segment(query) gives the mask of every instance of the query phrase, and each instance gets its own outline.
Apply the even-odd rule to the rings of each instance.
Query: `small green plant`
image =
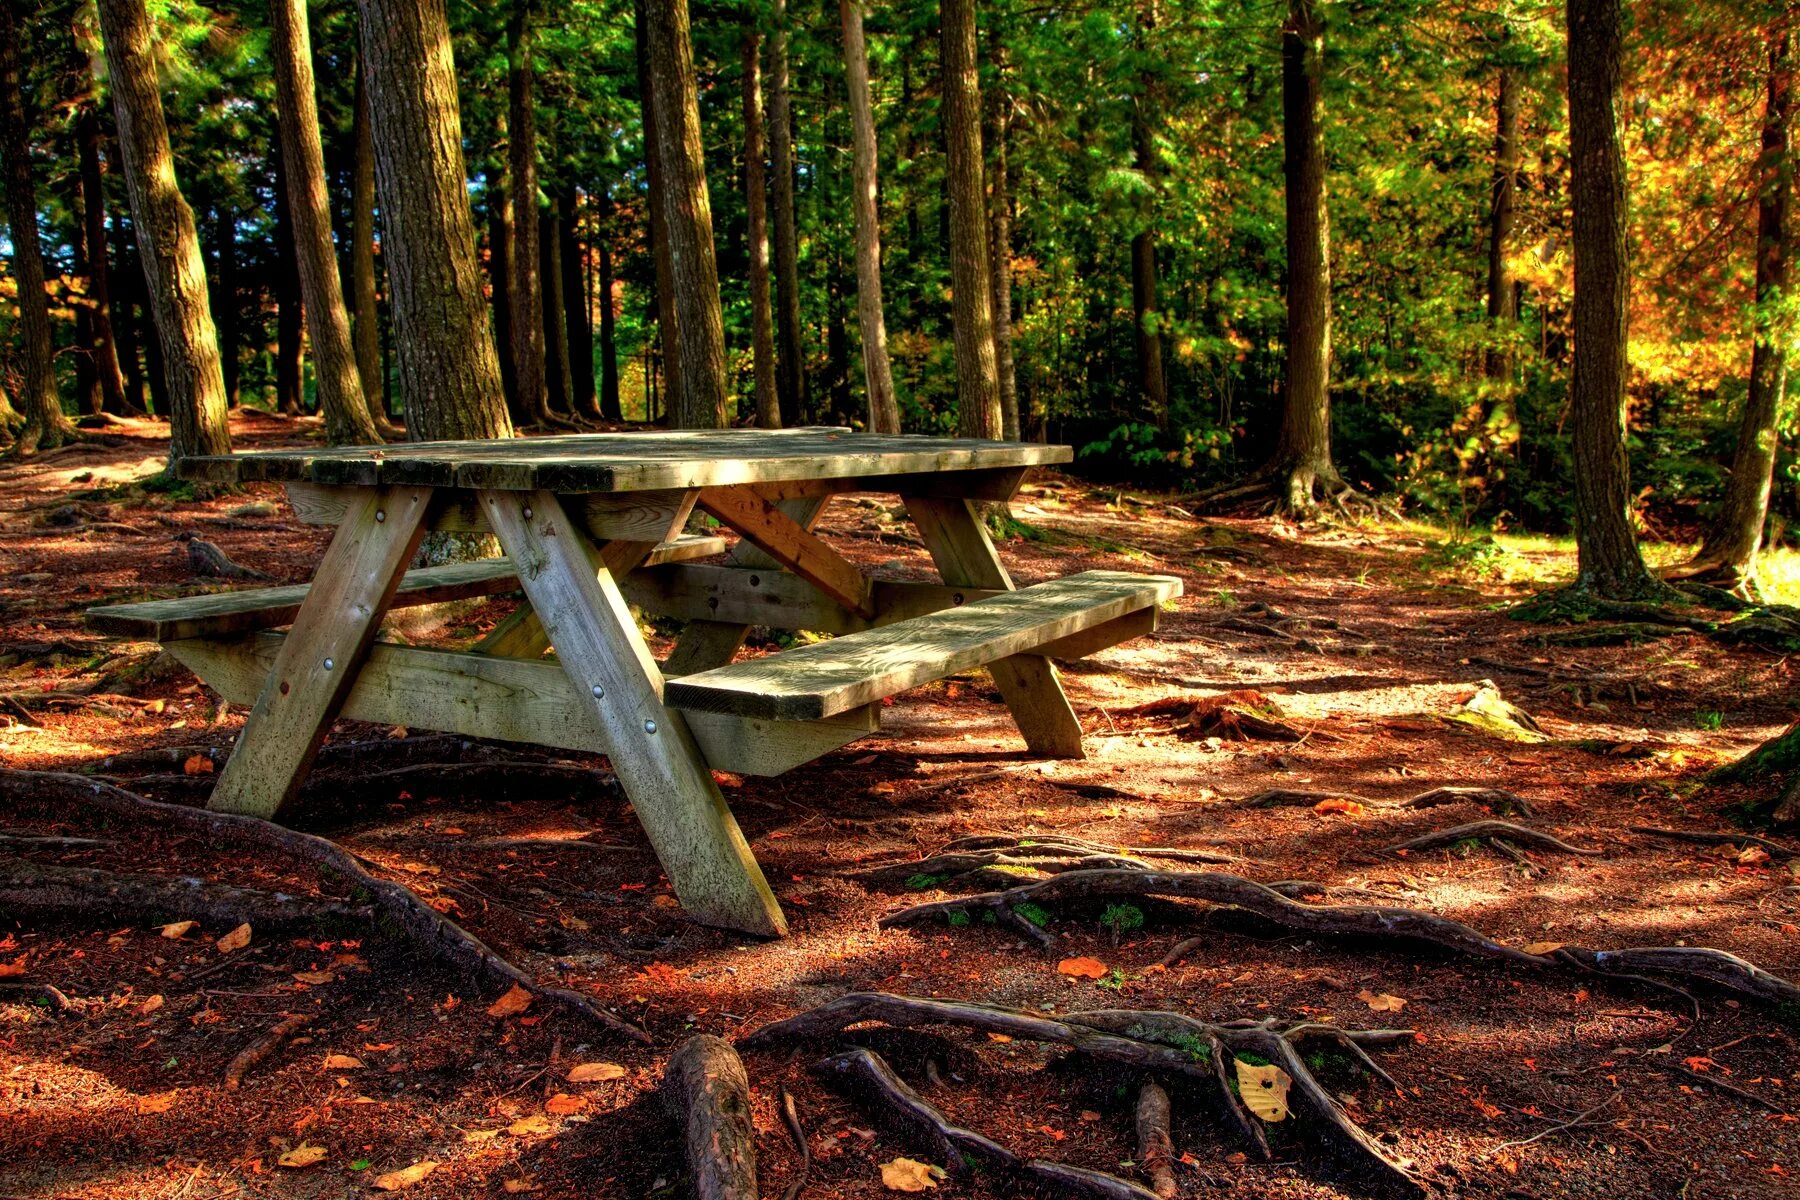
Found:
[[[1220,608],[1233,608],[1238,606],[1238,598],[1235,592],[1229,588],[1219,588],[1214,595],[1214,603]]]
[[[947,877],[923,873],[918,873],[908,877],[904,883],[907,888],[913,890],[926,890],[936,887],[945,881]]]
[[[1480,850],[1482,843],[1480,838],[1464,838],[1453,844],[1451,848],[1452,852],[1461,858],[1468,858]]]
[[[1722,729],[1724,725],[1724,713],[1717,711],[1699,711],[1694,714],[1694,724],[1697,729],[1708,732],[1716,732]]]
[[[1121,968],[1115,967],[1108,971],[1106,975],[1096,981],[1096,986],[1104,989],[1117,991],[1122,990],[1128,978]]]
[[[1129,904],[1110,904],[1105,909],[1100,919],[1101,926],[1111,929],[1115,938],[1121,933],[1142,928],[1145,923],[1145,914],[1139,907]]]
[[[965,927],[971,924],[970,914],[962,910],[949,913],[946,920],[951,927]]]
[[[1016,905],[1013,911],[1028,922],[1040,928],[1046,927],[1050,920],[1050,913],[1041,906],[1029,901]]]
[[[1421,558],[1421,564],[1426,570],[1481,577],[1497,574],[1511,553],[1500,545],[1491,533],[1483,531],[1479,533],[1457,532],[1441,543],[1433,543]]]

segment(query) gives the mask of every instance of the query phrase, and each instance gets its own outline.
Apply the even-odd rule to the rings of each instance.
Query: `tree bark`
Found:
[[[171,426],[171,458],[230,453],[226,399],[216,331],[207,297],[205,272],[192,212],[180,192],[161,101],[154,31],[143,0],[100,0],[99,7],[122,161],[150,304],[154,312]]]
[[[1133,310],[1140,391],[1152,423],[1166,429],[1169,414],[1159,310],[1155,215],[1153,207],[1144,226],[1133,237],[1131,248],[1133,289]],[[1160,119],[1156,81],[1148,69],[1140,76],[1140,91],[1133,104],[1132,129],[1135,164],[1153,193],[1160,189],[1161,170],[1155,146],[1155,125]],[[1147,55],[1158,17],[1156,3],[1151,0],[1139,18],[1140,53]]]
[[[488,270],[495,335],[500,351],[498,356],[502,390],[506,405],[513,421],[520,426],[532,424],[533,414],[520,402],[512,355],[512,300],[513,213],[503,166],[490,168],[486,199],[488,248]]]
[[[678,316],[673,299],[674,285],[664,202],[665,173],[658,135],[658,112],[652,78],[646,0],[635,0],[636,52],[644,144],[649,225],[648,234],[655,272],[654,319],[658,325],[667,412],[675,409],[684,389],[679,365],[681,341]],[[646,382],[646,417],[653,419],[654,372]]]
[[[985,140],[991,156],[989,182],[990,284],[1002,434],[1008,440],[1019,440],[1021,431],[1012,331],[1012,203],[1009,180],[1008,153],[1013,100],[1004,83],[1006,61],[1004,47],[996,35],[991,44],[991,57],[997,84],[988,97],[988,131]]]
[[[214,235],[215,277],[210,299],[218,327],[222,376],[228,408],[236,409],[240,402],[240,363],[239,304],[237,257],[237,214],[229,203],[222,201],[214,206]]]
[[[853,203],[856,233],[857,308],[869,413],[869,429],[874,433],[899,434],[900,416],[889,359],[882,292],[880,229],[877,186],[878,150],[860,0],[840,0],[844,53],[853,135]]]
[[[15,275],[20,333],[21,383],[20,408],[27,421],[14,443],[14,452],[24,454],[61,445],[75,437],[73,424],[62,410],[54,372],[53,351],[43,256],[39,237],[35,183],[29,155],[30,127],[22,92],[23,31],[17,6],[6,5],[0,15],[0,153],[5,159],[6,212]]]
[[[1567,0],[1568,50],[1567,88],[1570,119],[1572,233],[1574,264],[1574,359],[1570,386],[1578,588],[1616,599],[1652,595],[1661,588],[1645,568],[1629,517],[1629,467],[1626,442],[1630,271],[1627,220],[1627,184],[1615,110],[1623,70],[1623,0]]]
[[[1517,318],[1515,288],[1507,257],[1514,221],[1515,197],[1518,166],[1518,131],[1519,109],[1518,85],[1513,68],[1503,66],[1498,73],[1493,177],[1490,203],[1487,312],[1495,340],[1510,336],[1511,327]],[[1511,379],[1511,357],[1500,344],[1489,347],[1485,362],[1485,376],[1500,383]]]
[[[548,427],[566,424],[553,415],[549,401],[545,350],[537,171],[537,150],[532,53],[532,0],[515,0],[508,27],[509,75],[508,129],[509,187],[513,213],[513,238],[509,294],[512,372],[522,408],[539,424]]]
[[[612,254],[612,203],[610,193],[604,186],[598,194],[596,231],[600,326],[600,376],[599,401],[602,417],[612,421],[623,420],[619,391],[619,375],[616,342],[615,281]]]
[[[287,173],[280,151],[282,117],[276,120],[276,139],[274,167],[276,266],[274,290],[277,312],[277,343],[275,363],[276,410],[296,417],[306,411],[304,391],[305,324],[304,298],[301,290],[295,229]]]
[[[777,301],[777,385],[782,425],[790,427],[802,424],[807,406],[807,387],[798,260],[798,240],[795,201],[795,154],[793,140],[789,40],[786,0],[773,0],[775,30],[771,42],[769,125],[770,129],[770,168],[773,175],[772,199],[774,207],[773,235]]]
[[[599,418],[593,364],[593,336],[583,241],[579,238],[580,212],[576,190],[571,184],[558,190],[556,211],[559,236],[559,254],[569,388],[572,412],[591,418]]]
[[[764,125],[761,78],[761,36],[753,27],[743,34],[742,57],[743,66],[742,97],[745,138],[745,185],[750,296],[752,312],[752,354],[756,424],[765,430],[782,427],[777,383],[770,272]]]
[[[91,307],[92,367],[101,393],[101,410],[119,415],[127,411],[124,384],[113,326],[107,231],[107,207],[100,150],[101,135],[98,92],[90,66],[87,76],[88,89],[75,120],[88,273],[87,294]]]
[[[1275,453],[1268,469],[1278,489],[1278,506],[1288,512],[1306,512],[1314,506],[1314,486],[1342,486],[1331,460],[1328,386],[1331,354],[1329,219],[1326,190],[1322,102],[1322,28],[1313,0],[1290,0],[1289,17],[1283,32],[1283,119],[1287,268],[1287,350],[1284,383],[1284,410]]]
[[[497,358],[480,287],[473,224],[468,201],[452,50],[443,0],[358,0],[383,229],[383,260],[388,272],[398,374],[409,439],[424,440],[508,437],[512,432],[501,390]]]
[[[92,271],[89,258],[84,204],[78,168],[64,177],[65,202],[71,217],[68,241],[73,277],[83,281],[81,294],[68,293],[67,302],[72,312],[72,342],[69,348],[74,367],[73,394],[75,411],[84,416],[99,414],[103,409],[103,400],[98,376],[94,368],[94,338],[91,295],[87,290]]]
[[[684,1155],[692,1180],[692,1194],[699,1200],[757,1200],[755,1133],[748,1081],[741,1059],[730,1042],[702,1033],[689,1039],[670,1056],[660,1090],[664,1107],[681,1126]]]
[[[547,402],[553,413],[561,414],[574,412],[573,386],[568,335],[562,252],[563,234],[561,223],[555,211],[551,209],[539,213],[539,268],[545,353]]]
[[[960,434],[965,437],[998,438],[1002,428],[991,300],[989,251],[981,138],[981,106],[976,53],[975,0],[941,0],[942,113],[947,155],[946,188],[948,192],[954,338]]]
[[[349,320],[342,293],[331,229],[314,86],[312,55],[306,0],[270,0],[271,64],[275,77],[280,118],[278,133],[286,183],[287,207],[308,334],[312,345],[317,395],[329,445],[379,444],[382,440],[367,404],[351,339]]]
[[[723,428],[729,424],[724,337],[713,228],[699,117],[696,75],[691,50],[687,0],[648,0],[645,7],[657,123],[658,152],[663,172],[662,198],[673,289],[672,300],[680,331],[680,368],[683,385],[669,409],[672,428]]]
[[[145,381],[138,334],[138,298],[142,290],[142,272],[129,248],[128,222],[115,216],[111,231],[112,257],[110,298],[111,302],[110,315],[121,368],[124,374],[126,411],[133,415],[145,415]]]
[[[366,81],[359,60],[355,85],[352,133],[351,220],[349,253],[350,271],[350,304],[355,358],[367,408],[379,432],[391,432],[387,426],[384,373],[381,349],[375,262],[375,159],[371,132]]]

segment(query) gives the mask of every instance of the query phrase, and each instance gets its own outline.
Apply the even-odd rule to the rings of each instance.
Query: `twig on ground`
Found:
[[[1665,1069],[1686,1077],[1719,1091],[1739,1098],[1771,1112],[1785,1116],[1790,1115],[1790,1110],[1755,1093],[1719,1078],[1698,1072],[1678,1063],[1665,1063]]]
[[[1428,833],[1384,848],[1384,852],[1419,851],[1470,841],[1501,839],[1539,849],[1581,856],[1601,856],[1604,851],[1573,846],[1548,833],[1500,820],[1482,820]]]
[[[238,1053],[229,1063],[224,1076],[225,1090],[237,1090],[248,1072],[265,1060],[288,1038],[310,1023],[313,1018],[307,1014],[295,1014],[285,1016],[261,1036]]]
[[[784,1083],[779,1089],[778,1096],[779,1110],[785,1127],[800,1159],[800,1167],[784,1191],[782,1200],[797,1200],[808,1183],[812,1166],[812,1157],[809,1140],[795,1101],[789,1090]]]

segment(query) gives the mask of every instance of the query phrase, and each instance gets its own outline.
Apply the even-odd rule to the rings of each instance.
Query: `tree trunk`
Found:
[[[467,196],[453,57],[443,0],[358,0],[383,231],[383,258],[388,274],[398,375],[409,438],[416,440],[496,438],[512,434],[501,390],[497,359],[479,282],[473,223]]]
[[[663,206],[673,289],[672,301],[681,334],[679,351],[682,389],[669,408],[672,428],[723,428],[729,424],[724,338],[713,229],[698,109],[697,82],[691,49],[687,0],[648,0],[645,7],[657,123],[657,143],[663,174]]]
[[[312,55],[306,0],[270,0],[271,59],[281,117],[277,128],[287,187],[287,205],[309,338],[313,349],[315,382],[328,445],[379,444],[382,440],[367,404],[351,339],[349,320],[342,293],[331,228],[314,86]]]
[[[107,209],[100,151],[101,134],[97,92],[91,71],[87,77],[90,86],[76,119],[76,126],[87,266],[87,295],[91,306],[90,321],[93,371],[100,389],[102,411],[118,414],[127,412],[124,385],[113,326],[107,231]]]
[[[145,379],[138,334],[139,322],[138,298],[142,290],[142,272],[129,248],[128,223],[115,217],[111,232],[112,252],[110,317],[116,341],[120,364],[124,375],[126,411],[134,415],[145,415]]]
[[[1283,119],[1287,268],[1287,342],[1283,418],[1269,472],[1278,491],[1278,506],[1288,512],[1306,512],[1314,506],[1314,486],[1342,486],[1331,460],[1328,386],[1331,354],[1329,220],[1326,191],[1322,103],[1322,30],[1313,0],[1290,0],[1289,18],[1283,32]]]
[[[674,283],[664,202],[665,172],[658,134],[659,119],[651,72],[651,56],[648,35],[649,19],[644,0],[635,0],[636,55],[643,130],[649,224],[648,239],[655,270],[655,290],[652,309],[658,328],[668,410],[673,411],[683,390],[680,368],[681,341],[678,316],[673,299]],[[653,378],[646,378],[646,419],[654,419]]]
[[[761,37],[753,28],[743,34],[742,58],[743,64],[742,97],[745,138],[745,185],[750,296],[752,313],[752,354],[756,424],[765,430],[782,427],[777,384],[770,274],[766,176],[760,53]]]
[[[275,365],[276,407],[281,413],[296,416],[305,413],[304,392],[304,299],[301,289],[293,213],[290,204],[290,192],[286,168],[279,151],[283,118],[276,120],[276,151],[274,167],[276,266],[274,286],[277,315],[277,343]]]
[[[1140,391],[1151,421],[1162,429],[1168,427],[1168,392],[1164,364],[1158,291],[1155,213],[1153,206],[1143,227],[1134,235],[1131,246],[1134,330]],[[1161,168],[1155,145],[1155,126],[1161,117],[1155,77],[1146,70],[1140,78],[1140,91],[1134,102],[1132,117],[1134,162],[1153,194],[1160,189]],[[1153,0],[1139,18],[1140,52],[1147,54],[1159,14]]]
[[[27,420],[14,445],[15,453],[25,453],[57,447],[75,436],[73,424],[62,410],[54,372],[53,351],[43,257],[39,238],[36,194],[29,153],[30,127],[22,94],[23,31],[17,6],[8,4],[0,14],[0,153],[5,159],[6,214],[13,259],[20,330],[22,388],[19,407]]]
[[[1513,227],[1518,157],[1519,98],[1515,71],[1503,66],[1499,72],[1490,214],[1487,298],[1487,312],[1496,342],[1511,335],[1511,327],[1517,318],[1515,288],[1507,257]],[[1511,355],[1498,343],[1487,351],[1484,374],[1491,380],[1504,383],[1511,378]]]
[[[514,378],[521,410],[530,413],[536,423],[548,427],[564,424],[551,413],[547,388],[540,267],[536,134],[532,50],[532,0],[515,0],[508,27],[509,74],[508,141],[509,173],[508,193],[512,201],[513,238],[509,287],[511,350]]]
[[[180,192],[163,111],[153,28],[143,0],[100,0],[99,6],[115,116],[136,235],[157,332],[170,421],[172,459],[231,452],[226,400],[217,335],[207,298],[205,272],[192,212]]]
[[[240,402],[240,368],[239,299],[237,276],[237,216],[229,203],[221,202],[214,208],[214,229],[215,279],[210,298],[219,331],[221,368],[228,408],[236,409]]]
[[[1753,587],[1754,571],[1767,518],[1786,383],[1786,329],[1775,313],[1787,286],[1786,250],[1788,210],[1793,178],[1789,154],[1789,124],[1792,105],[1789,33],[1784,27],[1771,31],[1765,110],[1761,139],[1758,233],[1755,267],[1756,329],[1748,387],[1732,469],[1721,508],[1695,561],[1721,586],[1747,592]]]
[[[1630,272],[1627,220],[1627,184],[1615,109],[1621,79],[1623,51],[1623,0],[1567,0],[1572,232],[1574,263],[1574,357],[1571,384],[1571,410],[1578,587],[1614,599],[1653,595],[1661,587],[1644,566],[1629,516],[1629,467],[1626,442]]]
[[[773,0],[775,28],[771,44],[769,124],[770,128],[770,168],[773,175],[774,239],[777,311],[777,386],[782,425],[792,427],[803,423],[807,406],[807,381],[804,357],[795,200],[795,159],[791,97],[789,40],[786,0]]]
[[[946,185],[949,207],[952,307],[960,434],[965,437],[996,438],[1002,434],[1002,423],[991,300],[991,281],[981,136],[981,106],[976,54],[975,0],[941,0],[942,113],[947,155]]]
[[[598,194],[596,237],[600,323],[599,345],[600,361],[599,401],[602,417],[612,421],[623,420],[619,391],[619,374],[616,341],[615,280],[612,253],[612,203],[610,193],[604,186]]]
[[[575,187],[566,184],[557,194],[557,212],[566,350],[572,411],[589,418],[599,418],[593,364],[593,336],[588,286],[589,274],[585,269],[584,243],[579,237],[580,211]]]
[[[486,199],[488,234],[488,269],[495,336],[500,352],[498,356],[502,390],[506,405],[513,421],[522,426],[532,423],[533,414],[521,404],[514,372],[512,352],[512,311],[511,290],[513,243],[513,220],[511,200],[507,190],[503,167],[490,168]]]
[[[880,231],[877,187],[878,151],[861,6],[862,0],[839,0],[849,104],[852,119],[854,164],[853,199],[856,233],[857,309],[869,413],[869,429],[874,433],[899,434],[900,416],[889,359],[882,292]]]
[[[349,253],[350,269],[350,302],[355,358],[367,408],[379,431],[386,432],[385,378],[382,359],[374,251],[375,239],[375,164],[366,81],[359,60],[355,85],[352,135],[351,220]]]
[[[990,285],[1001,414],[1002,434],[1007,440],[1018,440],[1022,434],[1017,388],[1012,329],[1012,200],[1010,192],[1008,154],[1013,100],[1005,85],[1006,50],[996,34],[990,46],[996,85],[987,98],[988,124],[985,140],[990,159],[989,183]]]
[[[91,293],[87,290],[92,276],[86,231],[85,211],[78,169],[64,177],[65,202],[71,217],[68,242],[73,276],[84,281],[80,295],[69,293],[66,298],[73,317],[72,342],[69,348],[74,367],[73,394],[75,411],[85,417],[102,412],[103,402],[99,379],[94,367],[95,351]]]
[[[562,254],[563,232],[557,213],[552,208],[539,214],[539,271],[543,325],[542,333],[545,355],[547,402],[553,413],[572,413],[574,408]]]

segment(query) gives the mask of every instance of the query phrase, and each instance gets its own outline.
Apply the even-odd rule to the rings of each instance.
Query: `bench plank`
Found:
[[[667,681],[665,702],[677,708],[777,720],[820,720],[968,668],[985,665],[1059,641],[1140,610],[1153,607],[1180,593],[1181,583],[1173,578],[1094,570],[902,622]]]

